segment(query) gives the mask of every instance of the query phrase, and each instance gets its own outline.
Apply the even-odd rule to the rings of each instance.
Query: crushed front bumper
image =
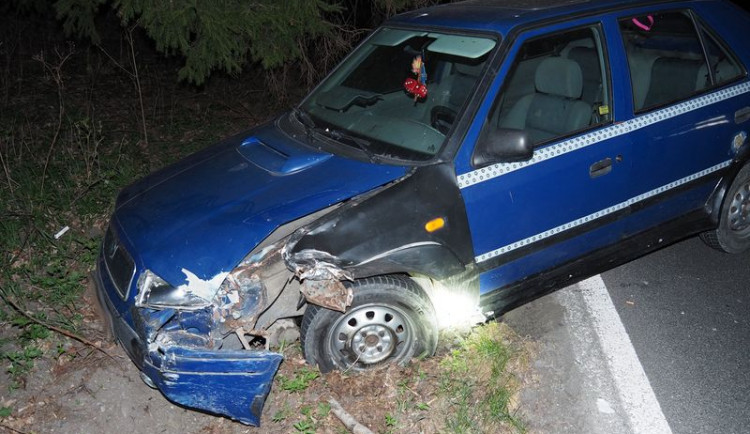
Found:
[[[118,304],[122,302],[110,281],[100,258],[95,275],[97,297],[113,333],[133,361],[153,383],[170,401],[191,408],[229,417],[246,424],[259,426],[263,406],[270,389],[275,374],[283,358],[280,354],[267,351],[227,350],[216,350],[197,346],[192,342],[182,346],[176,338],[171,345],[147,344],[144,332],[138,333],[134,324],[145,319],[139,318],[140,310],[131,305],[128,311],[119,311],[112,300],[115,296]]]

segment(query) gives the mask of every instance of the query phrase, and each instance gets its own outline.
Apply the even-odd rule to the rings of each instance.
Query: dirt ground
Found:
[[[363,374],[332,373],[318,376],[302,391],[282,390],[280,378],[292,379],[301,373],[319,373],[306,365],[297,344],[287,347],[284,351],[285,359],[278,372],[263,412],[261,427],[251,427],[223,418],[183,408],[167,401],[159,391],[150,388],[140,379],[138,370],[120,347],[109,341],[97,312],[93,293],[89,291],[84,299],[87,304],[83,307],[86,336],[102,348],[107,354],[79,344],[66,343],[67,351],[56,359],[47,357],[39,358],[22,388],[10,391],[8,374],[0,378],[0,406],[14,408],[12,415],[0,420],[0,432],[33,433],[153,432],[216,433],[344,433],[348,431],[329,409],[327,401],[333,397],[358,421],[377,433],[421,433],[450,432],[446,427],[446,416],[452,414],[451,398],[441,395],[441,360],[453,351],[462,337],[444,337],[436,357],[415,361],[406,367],[393,366],[380,370]],[[521,385],[528,376],[525,363],[513,362],[508,366]],[[54,339],[48,339],[41,347],[47,353],[54,352]],[[501,432],[517,432],[517,428],[500,426]],[[502,326],[509,336],[515,336],[507,327]],[[10,330],[0,330],[0,335],[7,335]]]

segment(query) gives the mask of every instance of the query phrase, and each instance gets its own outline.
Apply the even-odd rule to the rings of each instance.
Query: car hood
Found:
[[[215,281],[236,266],[242,258],[275,229],[283,224],[378,187],[405,175],[409,168],[361,162],[314,150],[289,137],[272,125],[267,125],[224,141],[152,174],[124,189],[118,198],[112,222],[140,269],[150,269],[173,285],[181,285],[196,277],[204,281]]]

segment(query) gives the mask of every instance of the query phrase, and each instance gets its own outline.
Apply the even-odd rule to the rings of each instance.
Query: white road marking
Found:
[[[607,361],[621,401],[627,413],[630,425],[634,433],[655,434],[671,434],[672,432],[624,327],[610,297],[605,284],[599,274],[578,284],[588,309],[592,317],[592,323]]]

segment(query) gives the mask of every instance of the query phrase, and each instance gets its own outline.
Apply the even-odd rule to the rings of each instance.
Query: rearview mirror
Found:
[[[481,135],[476,146],[472,159],[473,166],[479,168],[500,162],[510,162],[525,161],[531,159],[533,155],[533,147],[528,135],[527,131],[518,129],[498,128]]]

